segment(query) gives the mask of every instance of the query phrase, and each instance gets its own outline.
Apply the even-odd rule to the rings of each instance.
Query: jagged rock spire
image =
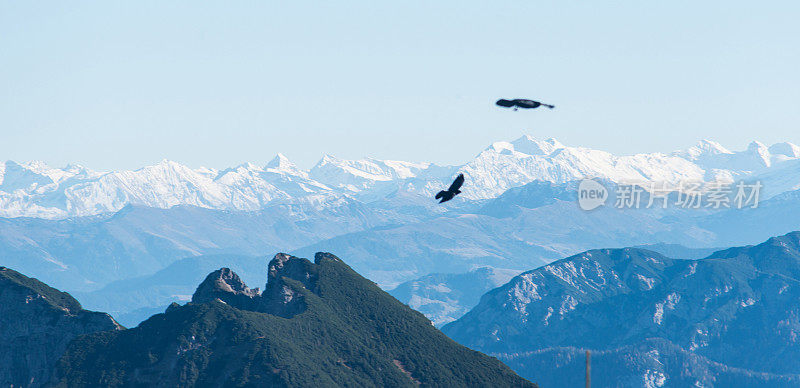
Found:
[[[259,288],[250,289],[235,272],[228,268],[222,268],[209,274],[203,282],[198,287],[192,297],[192,303],[203,303],[212,301],[218,299],[233,306],[243,309],[248,309],[252,308],[254,298],[259,295]]]

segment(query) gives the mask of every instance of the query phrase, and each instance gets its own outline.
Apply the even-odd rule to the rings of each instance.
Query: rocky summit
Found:
[[[71,340],[80,335],[102,331],[123,329],[108,314],[84,310],[78,302],[67,293],[52,288],[34,278],[30,278],[6,267],[0,267],[0,387],[38,387],[46,383],[53,367]]]
[[[449,386],[535,387],[496,359],[459,345],[434,328],[428,319],[393,298],[331,254],[317,252],[314,262],[280,253],[268,263],[268,281],[263,292],[249,288],[231,269],[223,268],[208,275],[186,305],[175,304],[132,329],[88,335],[72,342],[56,369],[53,384],[57,386],[150,386],[154,387],[193,386]]]

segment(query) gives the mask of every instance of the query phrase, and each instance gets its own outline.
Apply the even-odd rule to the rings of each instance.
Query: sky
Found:
[[[706,137],[734,150],[744,149],[751,140],[800,142],[800,22],[800,1],[658,1],[406,1],[402,2],[172,1],[0,1],[0,160],[41,160],[58,167],[74,162],[99,170],[133,169],[168,158],[194,167],[228,167],[248,161],[263,165],[279,152],[308,169],[325,154],[351,159],[364,157],[455,164],[464,163],[494,141],[512,140],[524,134],[617,153],[666,152],[686,148]],[[493,106],[497,98],[530,98],[557,105],[555,110],[510,111]]]

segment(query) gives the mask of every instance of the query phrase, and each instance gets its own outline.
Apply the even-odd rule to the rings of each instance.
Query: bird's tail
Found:
[[[439,199],[443,197],[446,193],[446,191],[440,191],[440,192],[436,194],[435,199]]]

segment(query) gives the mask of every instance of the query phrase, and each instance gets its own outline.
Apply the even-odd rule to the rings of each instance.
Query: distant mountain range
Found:
[[[71,327],[70,338],[96,329],[87,317],[118,326],[110,316],[84,312],[83,308],[108,312],[131,328],[175,302],[185,303],[198,296],[195,287],[208,273],[225,266],[240,274],[243,282],[229,285],[242,305],[215,305],[215,298],[175,307],[122,334],[93,336],[61,372],[64,379],[94,379],[81,355],[101,355],[105,344],[121,347],[134,336],[146,337],[171,330],[162,340],[181,349],[194,346],[189,336],[199,334],[180,325],[195,319],[212,325],[247,325],[262,336],[264,320],[253,318],[255,293],[243,284],[264,283],[268,257],[279,251],[306,258],[320,251],[341,254],[353,269],[423,314],[460,343],[496,356],[527,378],[547,386],[580,383],[569,376],[580,375],[583,349],[594,351],[600,385],[616,376],[623,386],[792,386],[800,383],[795,341],[800,293],[793,291],[800,274],[797,232],[756,245],[717,251],[719,247],[741,246],[800,229],[800,147],[785,142],[768,146],[756,142],[736,153],[708,140],[682,152],[622,156],[525,136],[512,142],[496,142],[463,165],[451,166],[368,159],[351,161],[325,156],[312,170],[300,170],[281,154],[264,167],[247,164],[225,170],[193,169],[168,161],[134,171],[99,173],[76,165],[57,170],[38,163],[0,163],[0,264],[72,293],[81,303],[26,276],[6,276],[36,291],[53,309],[43,314]],[[625,183],[758,179],[764,186],[758,208],[731,209],[659,207],[620,210],[609,204],[587,212],[577,205],[577,186],[583,177],[593,177],[612,193]],[[443,206],[432,200],[432,194],[448,185],[457,171],[466,175],[463,193]],[[42,365],[31,363],[24,373],[1,375],[4,379],[43,379]],[[386,354],[375,356],[396,366],[406,377],[413,366]],[[162,362],[159,345],[145,340],[139,349]],[[328,302],[305,286],[307,299],[324,307]],[[205,367],[190,360],[185,367],[197,373]],[[14,346],[42,339],[24,336]],[[302,268],[318,270],[318,264],[302,261]],[[216,273],[220,279],[233,279],[232,271]],[[277,358],[254,348],[271,364]],[[291,315],[289,307],[272,315]],[[360,289],[373,297],[374,286]],[[120,366],[106,358],[108,369]],[[548,366],[553,373],[538,373]]]
[[[676,258],[698,258],[712,248],[754,243],[772,236],[800,229],[800,220],[792,214],[800,214],[800,191],[787,192],[764,201],[755,209],[735,209],[712,211],[701,209],[618,209],[606,206],[589,212],[581,210],[575,202],[574,186],[537,181],[515,188],[494,199],[473,202],[456,199],[451,207],[432,207],[405,197],[390,197],[385,200],[365,203],[349,197],[341,205],[322,210],[297,204],[271,205],[260,211],[228,211],[182,206],[165,209],[129,206],[114,214],[55,220],[28,218],[0,218],[0,264],[17,269],[74,294],[87,308],[108,311],[128,325],[173,301],[182,299],[198,280],[177,271],[166,277],[158,274],[180,260],[200,256],[217,257],[214,267],[227,266],[239,269],[240,256],[259,264],[259,258],[284,250],[303,257],[318,251],[332,251],[349,257],[352,267],[387,290],[432,273],[458,275],[482,267],[521,272],[588,249],[659,244],[665,249],[654,248]],[[452,313],[466,311],[473,303],[449,305],[447,317],[428,312],[437,323],[456,318]],[[151,285],[126,296],[124,283],[152,277]],[[157,282],[166,278],[174,279],[162,285]],[[434,304],[452,297],[442,295]]]
[[[358,202],[350,201],[341,206],[323,211],[299,205],[274,205],[257,212],[232,212],[185,206],[163,209],[128,206],[115,214],[60,220],[50,220],[27,218],[0,218],[0,263],[32,274],[55,286],[73,291],[84,291],[98,288],[111,281],[151,274],[182,258],[204,254],[264,255],[304,246],[318,241],[352,231],[359,231],[375,226],[408,220],[406,216],[372,209]]]
[[[478,305],[462,317],[443,327],[443,331],[458,342],[496,356],[510,365],[519,373],[544,385],[565,383],[560,376],[575,373],[583,364],[582,348],[594,350],[595,380],[600,386],[757,386],[786,387],[800,384],[800,241],[800,232],[794,232],[757,245],[725,249],[698,260],[675,260],[649,250],[637,248],[591,250],[518,275],[506,284],[485,294]],[[547,364],[557,369],[551,374],[541,372]]]
[[[755,142],[745,151],[731,152],[710,141],[677,153],[620,156],[526,136],[511,142],[496,142],[463,166],[440,167],[429,164],[371,160],[345,161],[327,156],[310,171],[302,171],[280,155],[263,168],[248,164],[227,170],[190,169],[170,161],[135,171],[99,173],[74,166],[53,170],[39,163],[20,165],[10,162],[0,165],[0,211],[9,217],[0,217],[0,263],[72,293],[88,308],[108,311],[125,324],[133,324],[175,300],[187,297],[201,274],[172,264],[195,265],[204,271],[223,266],[244,270],[243,263],[256,263],[280,250],[307,257],[319,251],[332,251],[347,257],[354,269],[387,290],[415,280],[420,286],[400,298],[422,310],[438,324],[450,321],[476,304],[476,290],[463,288],[467,283],[456,280],[479,268],[519,273],[589,249],[648,245],[674,248],[665,254],[679,258],[699,258],[711,248],[750,244],[800,228],[800,190],[784,191],[800,184],[796,146],[786,143],[767,147]],[[577,207],[577,180],[592,175],[613,192],[617,181],[763,177],[765,190],[757,209],[660,209],[615,209],[612,204],[587,212]],[[432,194],[448,184],[458,170],[468,176],[462,194],[442,206],[432,199]],[[452,292],[437,293],[424,277],[431,274],[452,278]],[[144,286],[134,292],[125,286],[139,282]],[[479,292],[488,291],[491,280]]]
[[[343,160],[327,155],[308,171],[300,169],[280,154],[263,167],[247,163],[227,169],[191,168],[168,160],[133,171],[98,172],[75,164],[62,168],[52,168],[41,162],[18,163],[11,161],[0,164],[0,217],[32,217],[56,219],[116,212],[129,205],[163,208],[186,205],[222,210],[260,210],[275,204],[300,204],[321,209],[340,204],[348,196],[367,202],[398,192],[427,197],[439,190],[459,171],[465,174],[467,182],[462,198],[473,200],[494,198],[511,188],[537,181],[561,184],[589,177],[606,179],[613,182],[657,181],[661,182],[756,179],[764,181],[765,197],[800,188],[800,147],[790,143],[778,143],[768,147],[758,142],[751,143],[745,151],[733,152],[712,141],[703,141],[687,150],[666,154],[659,153],[618,156],[602,151],[564,145],[553,139],[539,140],[524,136],[514,141],[494,143],[465,164],[457,166],[438,166],[433,164],[371,159]]]

